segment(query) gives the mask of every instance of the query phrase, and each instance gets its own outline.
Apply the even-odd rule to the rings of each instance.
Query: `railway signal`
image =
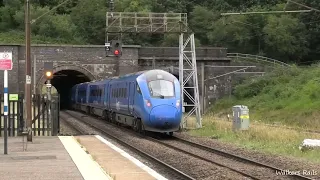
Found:
[[[44,62],[44,73],[46,74],[44,74],[46,78],[47,80],[48,78],[48,80],[53,78],[53,63],[51,62]]]
[[[116,41],[111,41],[112,50],[113,50],[115,56],[121,56],[122,54],[122,48],[121,41],[115,40]]]
[[[109,43],[105,43],[105,47],[107,55],[108,56],[114,56],[118,57],[122,55],[122,42],[119,40],[113,40]]]

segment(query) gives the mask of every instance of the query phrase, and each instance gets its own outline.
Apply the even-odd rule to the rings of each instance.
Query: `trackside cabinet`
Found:
[[[241,105],[235,105],[237,106],[233,106],[232,111],[233,109],[233,120],[232,129],[235,130],[248,130],[249,128],[249,110],[247,106]]]

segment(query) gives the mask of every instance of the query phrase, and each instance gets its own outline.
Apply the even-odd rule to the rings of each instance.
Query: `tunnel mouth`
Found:
[[[76,70],[62,70],[55,73],[54,72],[53,79],[52,78],[51,81],[52,86],[54,86],[57,91],[58,94],[59,92],[60,98],[60,108],[61,110],[70,108],[71,90],[72,87],[77,84],[85,82],[91,81],[91,79],[83,73]]]

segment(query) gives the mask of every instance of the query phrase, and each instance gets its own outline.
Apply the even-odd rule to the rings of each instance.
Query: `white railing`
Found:
[[[272,64],[276,66],[277,65],[290,67],[291,65],[288,64],[275,59],[270,58],[262,56],[254,55],[250,54],[234,53],[227,53],[227,57],[230,58],[243,59],[250,60],[254,60],[260,62],[264,62]]]

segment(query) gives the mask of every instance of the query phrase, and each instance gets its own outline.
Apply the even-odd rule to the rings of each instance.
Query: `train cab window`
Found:
[[[148,84],[149,91],[152,97],[161,98],[169,97],[173,97],[175,94],[174,90],[174,86],[173,82],[166,80],[153,80],[155,81],[150,81]]]

